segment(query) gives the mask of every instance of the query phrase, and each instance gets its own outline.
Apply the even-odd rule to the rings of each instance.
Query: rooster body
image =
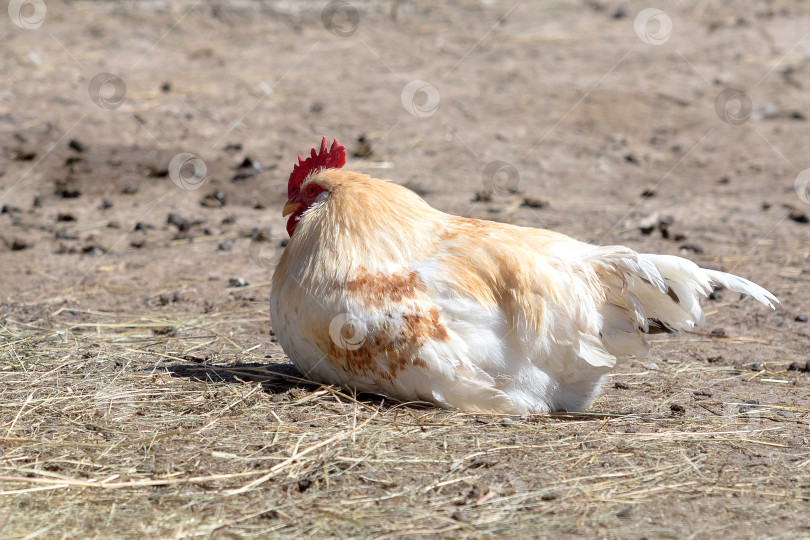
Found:
[[[555,232],[448,215],[433,208],[413,192],[396,184],[336,168],[313,168],[291,191],[286,213],[293,213],[288,228],[292,235],[272,279],[271,312],[273,326],[284,351],[307,378],[364,392],[385,394],[407,401],[419,400],[466,410],[515,414],[585,409],[600,391],[606,375],[621,359],[646,353],[648,334],[686,330],[705,321],[697,299],[711,292],[713,283],[749,295],[770,307],[777,298],[761,287],[738,276],[701,268],[690,261],[676,256],[639,254],[623,246],[593,246]]]

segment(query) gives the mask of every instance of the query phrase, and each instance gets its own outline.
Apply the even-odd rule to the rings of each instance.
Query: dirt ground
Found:
[[[266,1],[14,2],[0,12],[0,465],[0,534],[5,538],[489,537],[502,536],[799,538],[810,536],[810,242],[807,138],[810,112],[810,6],[797,1],[637,3],[603,1],[551,2],[481,0],[364,2]],[[268,311],[270,277],[287,236],[280,213],[294,159],[319,142],[321,135],[338,138],[353,152],[346,167],[392,179],[416,190],[445,212],[557,230],[587,241],[678,255],[755,280],[782,300],[775,312],[723,290],[706,300],[707,326],[694,333],[655,340],[650,357],[621,365],[587,414],[517,417],[471,415],[344,393],[304,382],[274,341]]]

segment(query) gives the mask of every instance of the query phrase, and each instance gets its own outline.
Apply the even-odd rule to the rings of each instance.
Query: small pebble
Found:
[[[458,522],[467,523],[469,522],[469,518],[467,517],[465,513],[459,510],[457,510],[451,515],[451,519],[452,519]]]
[[[115,205],[114,204],[112,200],[107,198],[103,198],[101,204],[99,207],[99,209],[103,210],[111,208]]]
[[[20,149],[14,151],[12,159],[20,161],[31,161],[35,159],[37,155],[36,153]]]
[[[137,193],[139,187],[135,184],[129,183],[122,188],[122,192],[123,194],[127,194],[129,195]]]
[[[77,198],[81,196],[81,190],[77,189],[66,188],[59,191],[59,195],[63,198]]]
[[[528,196],[523,199],[523,205],[532,208],[544,208],[549,206],[549,202],[545,200],[533,197]]]
[[[624,19],[627,17],[627,12],[625,8],[621,6],[618,6],[611,17],[615,20],[619,20]]]
[[[54,236],[56,239],[73,240],[78,240],[79,236],[67,232],[67,231],[62,230],[59,230],[55,231]]]
[[[700,246],[696,244],[682,244],[679,249],[697,254],[701,254],[704,253],[704,249]],[[685,238],[679,235],[675,235],[672,240],[678,241],[683,238]]]
[[[640,231],[643,235],[648,235],[652,233],[656,228],[659,224],[659,218],[658,214],[651,214],[640,219],[638,223],[638,227]]]
[[[18,251],[23,250],[31,246],[26,241],[19,239],[14,239],[11,244],[10,248],[12,249],[10,250]]]
[[[257,242],[262,242],[270,240],[271,236],[271,230],[268,226],[263,228],[254,228],[251,232],[251,240]]]
[[[657,371],[659,368],[658,364],[654,362],[650,362],[643,365],[644,368],[651,371]]]
[[[682,405],[675,403],[674,403],[670,405],[670,409],[673,413],[678,414],[683,414],[685,413],[685,409]]]
[[[251,168],[257,170],[261,170],[261,165],[259,161],[253,159],[248,156],[247,155],[239,165],[238,168]]]
[[[668,227],[674,224],[676,219],[672,216],[668,215],[664,215],[659,218],[659,223],[658,221],[659,228]]]
[[[256,175],[256,170],[251,168],[242,168],[232,177],[232,181],[236,182],[248,179]]]
[[[354,157],[363,158],[369,158],[372,154],[372,147],[367,138],[366,135],[360,135],[357,139],[357,146],[353,153]]]
[[[305,491],[311,487],[312,483],[309,479],[305,478],[298,481],[298,488],[300,492],[304,492]]]
[[[85,145],[81,142],[75,139],[71,139],[68,144],[69,148],[77,152],[81,153],[85,151],[86,149]]]
[[[628,506],[616,513],[616,516],[621,519],[629,519],[632,515],[632,507]]]
[[[160,166],[150,165],[146,167],[146,175],[150,177],[156,178],[160,178],[168,176],[169,174],[168,168],[164,168]]]
[[[806,323],[808,321],[808,317],[806,315],[800,314],[802,315],[797,315],[794,320],[796,322]]]
[[[231,287],[236,287],[236,288],[249,286],[249,284],[244,278],[240,277],[231,277],[228,282],[228,286]]]
[[[218,248],[219,251],[231,251],[232,247],[232,243],[231,242],[226,240],[219,243]]]
[[[473,201],[476,202],[492,202],[492,194],[486,191],[481,190],[476,192]]]
[[[635,434],[636,432],[635,428],[629,427],[625,429],[625,433],[630,434]]]
[[[226,201],[226,196],[224,192],[220,190],[218,190],[203,197],[203,198],[200,202],[201,205],[205,207],[214,208],[220,207],[225,205]]]
[[[791,208],[788,215],[789,219],[797,223],[806,224],[810,222],[810,220],[806,214],[798,209],[794,208]]]
[[[177,227],[178,231],[184,231],[190,228],[190,224],[188,220],[177,214],[173,213],[169,213],[167,217],[167,224]]]
[[[797,362],[793,362],[786,368],[790,371],[796,371],[804,373],[810,372],[810,360],[803,366]]]
[[[494,463],[482,457],[474,458],[467,468],[470,469],[487,468],[493,465]]]

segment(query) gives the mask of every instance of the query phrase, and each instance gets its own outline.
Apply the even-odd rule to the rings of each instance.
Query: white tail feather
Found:
[[[780,304],[779,300],[770,292],[757,284],[735,275],[713,270],[701,269],[709,278],[713,283],[721,285],[727,289],[732,291],[746,294],[751,296],[762,304],[775,309],[774,304]]]
[[[666,255],[638,254],[625,247],[613,246],[596,248],[591,258],[604,287],[605,298],[599,310],[601,321],[599,334],[605,353],[619,357],[643,354],[646,350],[646,333],[685,331],[705,323],[705,316],[698,300],[710,294],[714,283],[732,291],[748,294],[770,308],[779,303],[775,296],[762,287],[746,279],[727,273],[700,268],[697,264],[684,258]],[[590,343],[581,343],[580,354],[592,365],[606,365],[600,356],[604,354]]]
[[[655,283],[657,288],[668,295],[655,295],[657,301],[652,303],[641,301],[648,315],[674,330],[684,330],[705,323],[705,316],[699,304],[699,298],[707,296],[712,290],[712,284],[722,285],[730,290],[750,295],[763,304],[772,308],[778,301],[774,295],[757,284],[732,274],[700,268],[697,264],[684,258],[666,255],[639,254],[639,259],[643,268],[645,262],[654,267],[660,275],[666,288],[662,288]],[[649,296],[646,291],[640,291],[645,297]],[[648,268],[646,274],[651,274]]]

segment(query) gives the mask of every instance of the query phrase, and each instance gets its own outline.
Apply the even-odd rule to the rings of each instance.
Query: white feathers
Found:
[[[303,215],[272,279],[271,317],[282,348],[308,378],[361,391],[382,393],[407,401],[429,401],[444,407],[513,414],[586,409],[601,389],[606,376],[621,359],[646,354],[648,334],[687,330],[706,321],[699,300],[711,292],[713,283],[749,295],[771,308],[778,299],[758,285],[734,275],[704,269],[681,257],[637,253],[623,246],[595,247],[552,232],[455,217],[437,212],[407,190],[360,175],[325,171],[318,174],[331,192]]]
[[[485,307],[471,295],[461,294],[451,272],[439,260],[431,259],[401,271],[415,272],[425,292],[403,304],[371,305],[359,298],[341,293],[334,308],[330,308],[331,323],[328,334],[341,345],[345,338],[335,339],[346,319],[354,319],[362,333],[346,337],[351,346],[331,347],[312,343],[312,333],[290,324],[279,334],[283,348],[308,377],[365,391],[385,393],[405,400],[431,401],[441,406],[489,412],[524,413],[561,410],[584,410],[601,389],[605,375],[620,359],[647,353],[647,333],[683,331],[706,320],[698,300],[712,291],[712,282],[749,295],[772,308],[776,298],[760,286],[733,275],[706,269],[679,257],[635,253],[624,247],[596,248],[577,243],[568,258],[536,259],[538,281],[546,284],[536,294],[534,307],[543,311],[538,327],[516,303]],[[421,338],[412,354],[390,377],[386,369],[394,357],[383,348],[372,352],[366,373],[328,355],[350,355],[350,351],[400,334],[408,321],[437,309],[437,323],[446,329],[446,337]],[[280,319],[279,304],[274,295],[273,321]],[[325,309],[323,297],[307,309]],[[315,320],[308,311],[297,323]]]
[[[703,273],[714,283],[718,284],[732,291],[746,294],[751,296],[761,303],[775,310],[774,304],[779,304],[779,300],[771,293],[762,287],[748,280],[735,275],[707,269],[702,269]]]

